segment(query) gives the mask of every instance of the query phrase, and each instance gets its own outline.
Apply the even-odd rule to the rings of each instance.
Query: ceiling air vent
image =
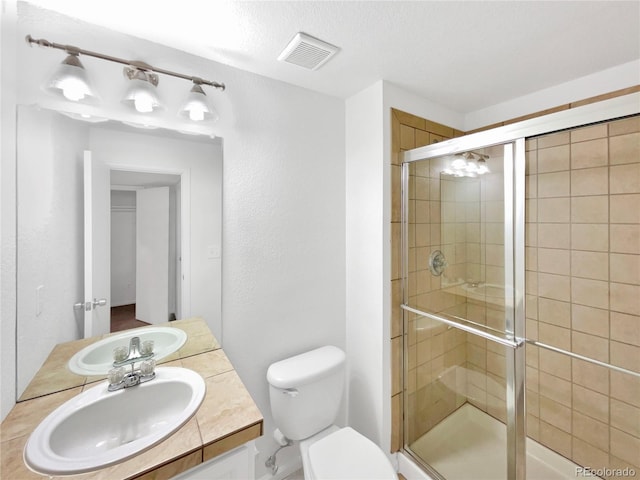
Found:
[[[300,66],[310,70],[316,70],[325,63],[338,52],[339,48],[303,33],[297,33],[278,58],[278,60],[286,62]]]

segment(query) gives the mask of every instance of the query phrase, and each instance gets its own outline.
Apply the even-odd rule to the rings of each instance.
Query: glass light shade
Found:
[[[458,177],[469,177],[474,178],[479,175],[483,175],[490,172],[485,159],[488,156],[468,152],[463,154],[457,154],[453,157],[449,157],[449,166],[442,170],[442,174]]]
[[[97,97],[93,92],[85,69],[76,55],[69,55],[58,67],[45,87],[45,90],[55,95],[61,96],[69,100],[76,102],[92,103],[96,101]]]
[[[458,170],[464,169],[466,167],[467,163],[463,158],[456,158],[456,159],[452,161],[451,166],[453,169]]]
[[[130,84],[124,97],[121,102],[141,113],[152,113],[164,109],[158,97],[154,86],[149,81],[139,78],[135,78],[130,80]]]
[[[201,86],[202,85],[194,84],[179,112],[179,116],[186,118],[192,121],[216,121],[219,117],[217,112],[211,104]]]
[[[485,160],[481,158],[478,162],[477,173],[479,174],[483,174],[490,173],[490,170],[487,165]]]

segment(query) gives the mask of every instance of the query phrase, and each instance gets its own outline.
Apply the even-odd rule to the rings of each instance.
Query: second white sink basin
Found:
[[[140,338],[140,342],[154,340],[154,358],[158,360],[171,354],[183,346],[187,338],[187,334],[182,330],[172,327],[161,327],[151,326],[126,331],[122,333],[111,335],[86,347],[75,354],[69,361],[68,365],[70,370],[74,373],[82,375],[106,375],[113,365],[113,348],[120,346],[128,346],[130,339],[136,336]]]
[[[201,376],[192,370],[176,367],[161,367],[156,369],[156,378],[146,383],[114,392],[107,392],[107,381],[74,397],[56,409],[39,424],[29,438],[24,450],[24,462],[31,469],[44,475],[69,475],[92,471],[123,461],[155,445],[186,423],[198,409],[206,393],[206,385]]]

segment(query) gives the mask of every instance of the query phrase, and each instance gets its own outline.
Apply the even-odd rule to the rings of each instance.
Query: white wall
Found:
[[[385,261],[389,228],[388,189],[387,180],[389,167],[385,164],[384,139],[383,82],[378,82],[346,101],[346,195],[347,199],[346,222],[347,349],[349,365],[349,424],[388,451],[390,440],[383,430],[384,417],[383,396],[389,373],[388,364],[383,363],[385,346],[389,341],[388,317],[385,312],[386,273],[388,268]]]
[[[53,112],[22,108],[18,112],[18,130],[19,162],[17,166],[17,196],[18,208],[17,231],[18,238],[17,253],[17,340],[20,365],[18,372],[18,394],[19,396],[56,344],[81,338],[83,327],[83,311],[72,308],[75,303],[83,301],[83,181],[83,151],[88,144],[89,136],[87,125],[80,124]]]
[[[17,13],[16,0],[2,0],[0,16],[0,172],[0,345],[0,418],[4,418],[12,407],[16,397],[16,347],[15,343],[16,329],[16,249],[15,223],[16,219],[15,197],[16,119],[16,39]]]
[[[237,93],[233,98],[238,123],[224,134],[224,177],[223,288],[224,349],[265,417],[265,437],[258,442],[257,477],[265,475],[264,461],[275,451],[276,445],[271,436],[275,427],[270,414],[266,372],[272,362],[323,345],[332,344],[345,349],[345,237],[344,106],[341,100],[314,93],[271,80],[239,72],[225,77]],[[287,448],[278,454],[278,463],[284,466],[298,457],[297,448]]]

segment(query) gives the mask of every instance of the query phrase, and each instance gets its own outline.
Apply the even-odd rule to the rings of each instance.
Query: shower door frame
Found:
[[[464,149],[460,150],[454,145],[453,150],[443,154],[440,148],[432,147],[422,147],[432,150],[417,158],[407,159],[407,154],[414,151],[406,152],[402,167],[402,266],[403,312],[409,312],[423,316],[507,347],[505,351],[506,373],[507,441],[507,479],[512,480],[522,480],[526,479],[525,422],[525,404],[524,383],[525,361],[524,347],[525,343],[524,288],[525,267],[524,262],[524,237],[525,139],[521,138],[502,142],[480,143],[468,145],[464,141]],[[505,293],[505,317],[504,334],[491,333],[470,325],[462,324],[439,315],[415,309],[408,305],[408,290],[405,286],[408,271],[408,235],[409,167],[412,162],[496,146],[504,146],[504,249],[505,271],[505,292],[511,292],[510,296]],[[445,479],[429,465],[425,465],[431,475],[438,479]]]
[[[408,351],[406,336],[406,316],[408,312],[424,316],[508,347],[506,351],[507,453],[507,479],[512,480],[526,480],[525,377],[525,343],[533,343],[546,347],[536,342],[527,342],[525,335],[524,293],[525,289],[524,226],[525,184],[525,139],[531,137],[632,115],[640,113],[640,92],[627,95],[555,113],[548,115],[406,151],[402,155],[402,253],[401,272],[403,324],[404,338],[403,372],[406,372]],[[513,295],[505,297],[505,337],[500,336],[432,314],[414,309],[408,305],[408,199],[409,165],[414,162],[488,147],[513,144],[511,151],[511,163],[506,156],[504,163],[505,253],[505,288],[511,280]],[[419,461],[435,479],[444,478],[423,461]],[[404,394],[404,422],[408,421],[407,409],[408,398]],[[404,450],[415,458],[406,444],[406,434],[403,440]],[[576,357],[572,352],[563,352]]]

